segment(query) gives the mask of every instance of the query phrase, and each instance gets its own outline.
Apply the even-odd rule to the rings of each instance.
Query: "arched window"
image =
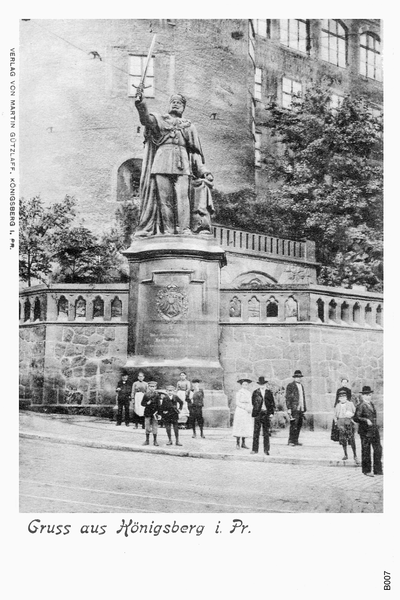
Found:
[[[111,303],[111,318],[121,318],[122,314],[122,303],[120,299],[116,296]]]
[[[24,304],[24,320],[25,322],[30,320],[31,308],[31,304],[28,298],[27,298]]]
[[[378,36],[370,32],[365,32],[360,35],[360,74],[374,80],[382,81],[381,57],[380,48],[380,40]]]
[[[86,316],[86,300],[81,296],[79,296],[75,303],[75,318],[85,318]]]
[[[34,321],[39,320],[41,320],[41,304],[39,298],[36,298],[34,305]]]
[[[370,325],[372,325],[372,309],[369,303],[365,307],[365,322]]]
[[[356,302],[353,307],[353,320],[355,323],[360,324],[361,320],[361,308],[359,303],[357,302]]]
[[[321,58],[326,61],[343,68],[347,66],[347,33],[345,28],[338,20],[332,19],[322,19],[321,38]]]
[[[254,296],[249,300],[248,305],[248,313],[249,319],[253,319],[255,320],[260,318],[260,303],[258,299]]]
[[[266,309],[266,314],[267,318],[274,318],[278,317],[278,304],[275,298],[271,297],[267,302]]]
[[[310,47],[309,25],[307,19],[280,19],[280,42],[290,48],[303,52],[309,51]]]
[[[130,159],[126,161],[119,167],[117,175],[117,201],[125,202],[134,200],[139,198],[139,190],[141,173],[142,159]]]
[[[317,301],[317,311],[318,317],[320,321],[324,322],[325,319],[324,314],[324,302],[320,297]]]
[[[328,313],[328,317],[330,321],[336,321],[337,319],[337,303],[332,299],[329,304]]]
[[[57,306],[57,312],[58,318],[63,319],[68,318],[68,300],[62,295],[59,300]]]
[[[103,299],[99,296],[96,296],[96,297],[93,302],[93,318],[97,318],[104,317],[104,303]]]
[[[378,305],[377,309],[376,310],[376,324],[380,326],[383,326],[383,313],[381,305]]]
[[[341,306],[341,321],[348,323],[349,321],[349,305],[347,302],[343,302]]]

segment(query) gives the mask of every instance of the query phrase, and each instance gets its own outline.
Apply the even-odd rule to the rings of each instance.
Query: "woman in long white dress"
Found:
[[[252,410],[251,391],[247,388],[252,381],[249,379],[244,378],[237,381],[241,386],[236,395],[236,406],[233,423],[233,436],[236,437],[236,448],[238,449],[243,448],[248,449],[245,443],[246,437],[252,437],[253,433],[253,417],[251,416]],[[240,438],[242,438],[242,442],[240,446]]]

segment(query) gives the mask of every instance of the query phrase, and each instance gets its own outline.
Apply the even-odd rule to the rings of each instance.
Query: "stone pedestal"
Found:
[[[147,380],[154,377],[160,388],[178,382],[180,371],[185,371],[189,380],[197,377],[201,380],[205,395],[204,417],[208,426],[229,426],[229,411],[227,398],[223,391],[223,370],[219,360],[219,291],[220,269],[225,263],[225,251],[217,245],[212,237],[165,235],[146,238],[136,238],[126,253],[130,267],[128,354],[126,369],[136,371],[140,368],[145,371]]]

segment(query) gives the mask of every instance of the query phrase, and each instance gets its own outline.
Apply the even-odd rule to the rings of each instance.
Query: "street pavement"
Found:
[[[341,446],[330,441],[329,431],[303,431],[300,436],[303,446],[293,447],[287,445],[288,430],[280,430],[271,436],[271,456],[249,454],[251,450],[236,450],[234,437],[229,429],[205,429],[205,439],[193,439],[191,430],[180,430],[181,447],[166,446],[167,438],[165,429],[159,429],[159,447],[142,445],[145,438],[144,431],[95,417],[40,414],[22,411],[20,417],[20,512],[174,512],[383,512],[383,477],[366,478],[351,459],[342,462]]]

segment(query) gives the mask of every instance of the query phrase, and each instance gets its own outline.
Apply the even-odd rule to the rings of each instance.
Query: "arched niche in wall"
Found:
[[[60,320],[67,320],[68,318],[68,301],[63,294],[59,299],[57,303],[57,318]]]
[[[86,300],[81,296],[79,296],[76,301],[75,304],[75,318],[78,319],[84,319],[86,316]]]
[[[275,319],[278,317],[279,309],[278,303],[274,296],[272,296],[267,300],[266,307],[266,317],[269,319]]]
[[[230,286],[240,289],[261,289],[265,287],[270,287],[276,285],[277,283],[276,279],[264,272],[256,271],[251,271],[239,275],[231,282]]]
[[[115,296],[111,303],[111,318],[114,319],[120,319],[122,316],[122,301],[120,300],[118,296]]]
[[[242,314],[242,306],[241,302],[237,296],[235,296],[230,300],[229,307],[229,317],[232,319],[237,319],[241,318]]]
[[[39,298],[36,298],[34,304],[34,321],[41,320],[41,303]]]
[[[116,200],[120,202],[127,202],[137,200],[139,197],[139,190],[141,173],[142,163],[142,159],[134,158],[130,158],[122,163],[118,169],[117,173]]]

